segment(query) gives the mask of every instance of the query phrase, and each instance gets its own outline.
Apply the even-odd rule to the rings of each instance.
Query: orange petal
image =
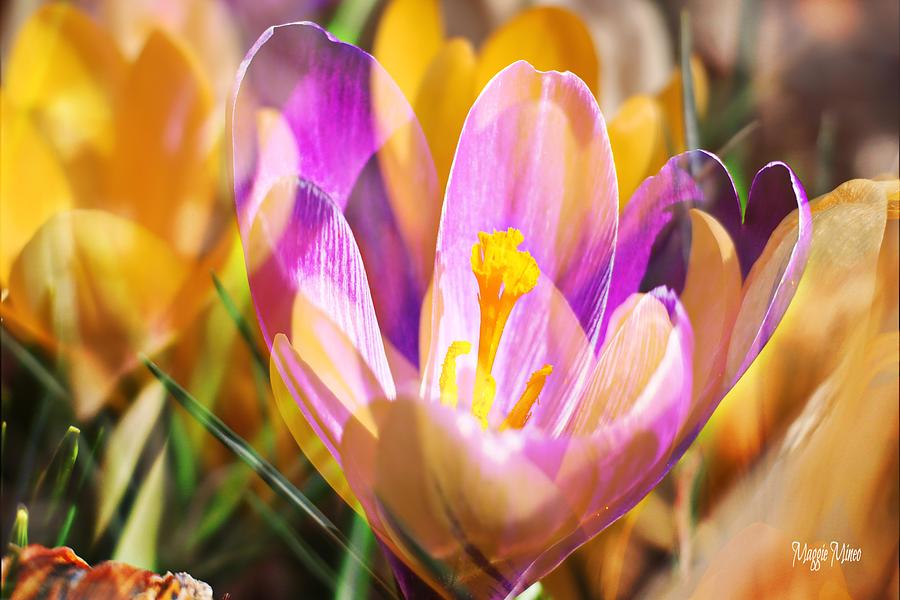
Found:
[[[71,207],[73,200],[68,180],[52,149],[42,135],[37,131],[28,115],[12,106],[6,95],[0,91],[0,185],[0,221],[3,230],[0,239],[0,287],[6,288],[13,261],[37,229],[54,214]]]
[[[385,9],[377,28],[372,54],[393,78],[410,103],[414,102],[431,63],[440,50],[444,39],[443,24],[438,0],[392,0]]]
[[[114,103],[124,77],[125,63],[113,40],[87,16],[68,4],[54,3],[41,8],[26,22],[15,41],[4,73],[6,93],[13,104],[31,114],[38,129],[46,135],[66,166],[72,167],[77,178],[71,182],[80,195],[90,199],[101,191],[104,162],[112,152],[115,137],[114,120]]]
[[[666,87],[658,94],[658,98],[664,110],[667,129],[671,145],[670,154],[686,151],[682,94],[682,74],[680,69],[675,69]],[[700,117],[705,114],[708,103],[709,91],[708,80],[705,68],[698,56],[692,56],[690,61],[693,80],[694,97],[697,113]]]
[[[842,568],[824,561],[821,570],[813,571],[808,563],[793,560],[792,547],[799,536],[792,530],[785,532],[762,522],[754,522],[740,531],[717,551],[690,597],[700,600],[720,598],[723,590],[728,590],[728,596],[737,600],[750,600],[763,597],[796,598],[830,598],[836,600],[850,600]],[[814,540],[804,540],[800,544],[809,544],[813,549],[818,548]]]
[[[741,301],[742,283],[740,266],[733,242],[725,229],[715,218],[697,209],[691,209],[691,250],[685,286],[680,298],[692,324],[695,345],[694,362],[694,397],[715,392],[724,371],[726,354],[731,331]]]
[[[872,326],[878,260],[885,230],[887,197],[892,182],[881,183],[857,180],[844,184],[828,194],[810,203],[813,225],[808,263],[791,304],[771,339],[715,412],[710,433],[723,469],[730,463],[735,470],[755,457],[768,438],[782,432],[788,420],[859,344]],[[735,368],[755,332],[741,324],[759,322],[748,316],[765,309],[763,305],[792,245],[794,217],[790,216],[775,232],[744,284],[742,304],[731,336],[727,372]]]
[[[619,208],[621,212],[634,191],[645,178],[656,173],[662,166],[667,158],[664,126],[664,114],[657,100],[649,96],[637,95],[630,98],[623,104],[609,124],[608,131],[616,169],[619,193]]]
[[[425,74],[413,107],[428,141],[437,172],[440,189],[445,189],[451,165],[465,118],[475,98],[475,79],[476,57],[471,45],[466,39],[456,38],[445,43]]]
[[[228,3],[217,0],[133,0],[126,2],[115,0],[99,0],[92,3],[97,17],[109,30],[127,56],[133,57],[139,54],[146,41],[155,29],[162,29],[175,35],[191,49],[203,66],[203,70],[210,78],[217,98],[222,99],[228,96],[234,81],[234,74],[246,49],[242,45],[236,20]]]
[[[121,94],[116,113],[116,146],[109,168],[109,190],[103,208],[134,219],[171,244],[181,254],[192,257],[204,250],[214,198],[215,168],[212,133],[213,119],[211,94],[207,82],[188,51],[167,34],[158,31],[150,36],[143,50],[131,68]]]
[[[570,11],[557,7],[535,7],[522,12],[495,31],[485,42],[481,49],[476,74],[476,90],[481,90],[496,73],[517,60],[526,60],[539,70],[571,71],[580,77],[595,95],[598,91],[599,61],[590,33],[579,17]]]

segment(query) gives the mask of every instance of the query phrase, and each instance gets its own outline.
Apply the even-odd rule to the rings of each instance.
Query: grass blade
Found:
[[[64,493],[71,476],[78,455],[80,430],[74,426],[69,426],[58,445],[47,466],[38,478],[33,491],[32,499],[35,500],[48,484],[49,479],[53,479],[49,508],[45,514],[45,519],[48,523],[55,513],[58,504]]]
[[[112,558],[144,569],[155,570],[157,559],[157,540],[161,522],[165,491],[167,445],[163,445],[150,470],[140,487],[121,534],[116,543]]]
[[[54,500],[58,500],[62,495],[65,487],[70,479],[72,471],[77,460],[79,449],[79,443],[80,429],[74,426],[70,426],[65,434],[60,447],[62,460],[61,469],[54,484],[53,495]]]
[[[102,444],[105,433],[105,428],[101,426],[99,429],[93,444],[84,444],[90,448],[87,454],[82,452],[77,456],[81,462],[81,474],[76,484],[75,491],[76,495],[80,493],[86,483],[88,478],[96,469],[96,459],[97,453]],[[56,545],[57,547],[65,545],[78,511],[76,504],[70,504],[63,522],[57,535]]]
[[[686,149],[690,150],[699,148],[699,138],[693,76],[691,65],[692,39],[690,25],[690,17],[687,10],[683,10],[681,14],[680,27],[680,61],[682,85],[682,100]]]
[[[75,505],[71,505],[68,510],[62,526],[59,531],[55,545],[57,547],[64,546],[66,542],[78,510]]]
[[[356,44],[366,24],[369,15],[377,4],[377,0],[346,0],[340,3],[333,18],[327,27],[328,31],[341,40],[348,43]]]
[[[17,509],[12,535],[12,539],[14,544],[20,547],[24,547],[28,545],[28,526],[29,516],[27,508],[23,505],[20,504]]]
[[[268,457],[274,450],[275,438],[267,418],[268,410],[267,400],[268,396],[268,361],[266,353],[261,350],[257,342],[257,337],[254,333],[255,329],[248,323],[244,315],[214,271],[211,275],[216,289],[223,306],[230,319],[234,322],[238,331],[251,354],[255,367],[253,377],[256,388],[259,405],[260,415],[264,420],[264,425],[256,442],[264,448]]]
[[[196,533],[192,539],[192,543],[196,545],[204,541],[222,528],[238,507],[242,496],[241,492],[248,487],[251,474],[238,463],[229,467],[229,471],[221,483],[217,485],[217,493],[206,509],[196,529]]]
[[[253,470],[275,492],[314,521],[329,537],[349,554],[365,569],[371,574],[381,590],[391,597],[395,597],[389,585],[372,571],[359,555],[351,548],[345,536],[319,509],[276,469],[239,436],[165,373],[154,363],[146,357],[142,357],[143,362],[155,377],[160,380],[168,392],[198,421],[217,439]]]
[[[300,537],[292,534],[290,525],[279,515],[253,493],[247,493],[246,498],[250,505],[262,518],[272,530],[298,558],[315,577],[329,589],[333,589],[335,585],[335,575],[331,567],[322,560],[315,551],[307,546]]]
[[[22,345],[3,327],[0,331],[0,343],[10,351],[24,368],[52,395],[58,399],[67,400],[69,395],[65,388],[50,370],[45,367],[33,354]]]
[[[113,429],[107,443],[107,451],[102,459],[99,482],[99,499],[93,537],[97,539],[106,529],[128,489],[134,486],[134,473],[144,452],[148,441],[162,413],[165,402],[165,392],[159,382],[150,382],[138,395]]]
[[[240,334],[246,343],[251,352],[255,363],[264,375],[268,375],[268,361],[258,345],[253,330],[248,323],[244,316],[215,273],[211,274],[215,288],[224,307],[236,325]]]
[[[177,495],[182,502],[186,502],[192,495],[197,487],[198,475],[198,468],[189,432],[180,414],[171,414],[169,421],[169,441],[172,451],[175,486]]]
[[[335,600],[350,600],[367,597],[370,580],[366,572],[358,568],[357,564],[349,556],[344,558],[340,571],[334,596]],[[354,518],[350,536],[350,544],[357,549],[358,553],[365,558],[369,557],[375,544],[375,540],[370,528],[362,517],[354,513]]]

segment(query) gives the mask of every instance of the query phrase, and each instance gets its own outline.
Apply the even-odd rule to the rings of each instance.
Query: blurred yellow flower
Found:
[[[221,128],[214,117],[214,102],[208,81],[190,52],[182,43],[159,29],[150,34],[136,58],[129,62],[105,30],[71,5],[54,3],[37,10],[20,30],[9,54],[2,93],[2,182],[0,192],[3,228],[0,282],[4,290],[2,313],[8,327],[57,351],[71,379],[76,414],[83,419],[95,414],[114,389],[117,379],[136,365],[138,352],[152,353],[162,349],[202,306],[210,268],[220,261],[228,245],[227,206],[217,202],[217,171]]]
[[[700,440],[711,462],[709,478],[712,486],[726,486],[733,477],[750,466],[771,440],[781,435],[823,385],[857,355],[862,353],[871,336],[898,330],[898,231],[897,210],[900,181],[881,181],[853,180],[810,202],[813,225],[813,235],[809,260],[792,305],[781,324],[754,364],[722,402]]]
[[[571,71],[583,79],[596,96],[603,92],[599,88],[602,57],[598,56],[590,31],[577,14],[561,7],[541,6],[524,9],[490,34],[477,51],[465,38],[446,38],[438,0],[393,0],[387,5],[376,32],[373,54],[392,76],[414,108],[430,146],[442,189],[446,184],[463,121],[480,90],[502,68],[517,60],[526,60],[539,70]],[[655,95],[636,95],[626,100],[607,124],[616,167],[621,209],[643,179],[658,172],[668,157],[685,149],[681,94],[681,73],[675,70],[664,88]],[[706,75],[700,60],[692,59],[692,65],[696,102],[699,113],[705,112],[708,96]]]
[[[652,597],[717,598],[725,588],[734,598],[779,597],[875,597],[896,557],[897,381],[900,290],[900,180],[883,181],[853,180],[810,202],[813,225],[809,259],[792,304],[767,345],[733,389],[726,395],[695,444],[694,459],[704,459],[701,483],[695,491],[696,530],[683,526],[680,542],[673,531],[680,511],[671,484],[695,483],[678,472],[628,514],[544,582],[555,598],[579,597],[574,572],[583,563],[587,586],[605,598],[628,597],[639,591]],[[790,553],[792,540],[828,545],[834,539],[864,547],[863,562],[810,573],[809,568],[791,566]],[[715,254],[703,251],[708,240],[694,238],[690,264],[707,276],[697,294],[721,298],[727,295]],[[648,584],[654,562],[647,556],[659,551],[678,556],[678,568],[664,569]],[[695,342],[700,345],[705,332],[695,327]],[[784,225],[774,235],[791,237]]]

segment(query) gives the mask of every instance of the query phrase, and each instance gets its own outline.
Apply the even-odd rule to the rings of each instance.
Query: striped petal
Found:
[[[370,55],[350,45],[338,42],[314,24],[298,23],[269,28],[249,52],[240,70],[231,114],[235,195],[240,229],[246,241],[261,205],[275,182],[291,176],[310,189],[314,189],[344,213],[370,279],[382,282],[372,290],[375,309],[387,339],[413,364],[418,364],[418,323],[421,304],[432,270],[439,205],[435,172],[424,136],[404,95]],[[260,130],[261,114],[278,113],[281,124],[268,133]],[[281,232],[295,235],[290,227]]]
[[[541,73],[522,61],[505,68],[485,89],[467,116],[449,180],[438,243],[434,292],[430,357],[424,376],[426,381],[436,381],[443,354],[454,340],[478,340],[479,318],[477,285],[471,271],[470,256],[479,232],[517,228],[525,235],[522,248],[532,253],[542,273],[566,298],[590,341],[597,334],[609,280],[617,220],[617,204],[615,174],[603,119],[589,90],[574,74]]]
[[[337,206],[320,190],[302,180],[287,178],[274,186],[256,213],[245,243],[250,287],[263,335],[271,349],[278,334],[285,335],[302,360],[321,372],[334,373],[331,390],[341,396],[347,396],[340,387],[347,380],[339,374],[349,357],[372,373],[380,388],[389,397],[394,396],[394,386],[361,257],[349,226]],[[356,394],[362,403],[370,398]]]

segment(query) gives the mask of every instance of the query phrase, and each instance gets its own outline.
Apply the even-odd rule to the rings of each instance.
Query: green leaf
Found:
[[[253,508],[263,519],[272,530],[286,545],[313,575],[329,589],[333,589],[335,585],[335,575],[332,569],[318,555],[315,550],[311,549],[301,538],[293,534],[291,527],[285,520],[257,497],[254,493],[250,492],[246,496],[247,500]]]
[[[156,557],[157,538],[163,510],[165,478],[166,446],[163,446],[139,490],[135,501],[113,553],[113,559],[149,570],[156,570]]]
[[[161,383],[153,381],[144,388],[113,430],[108,439],[101,466],[99,488],[99,504],[94,535],[96,539],[104,532],[133,479],[134,473],[147,442],[158,420],[165,402],[165,394]]]
[[[272,465],[261,457],[252,447],[165,373],[155,363],[143,356],[142,361],[173,397],[178,402],[217,439],[251,468],[275,492],[314,521],[319,528],[370,573],[382,592],[394,597],[393,591],[385,581],[371,571],[363,559],[350,547],[344,534],[305,496]]]
[[[334,596],[335,600],[353,600],[357,598],[367,598],[370,580],[367,572],[359,568],[358,564],[349,556],[345,556],[342,563]],[[356,549],[359,555],[365,559],[369,558],[375,545],[375,538],[365,520],[354,512],[353,517],[353,523],[350,535],[350,545]]]

